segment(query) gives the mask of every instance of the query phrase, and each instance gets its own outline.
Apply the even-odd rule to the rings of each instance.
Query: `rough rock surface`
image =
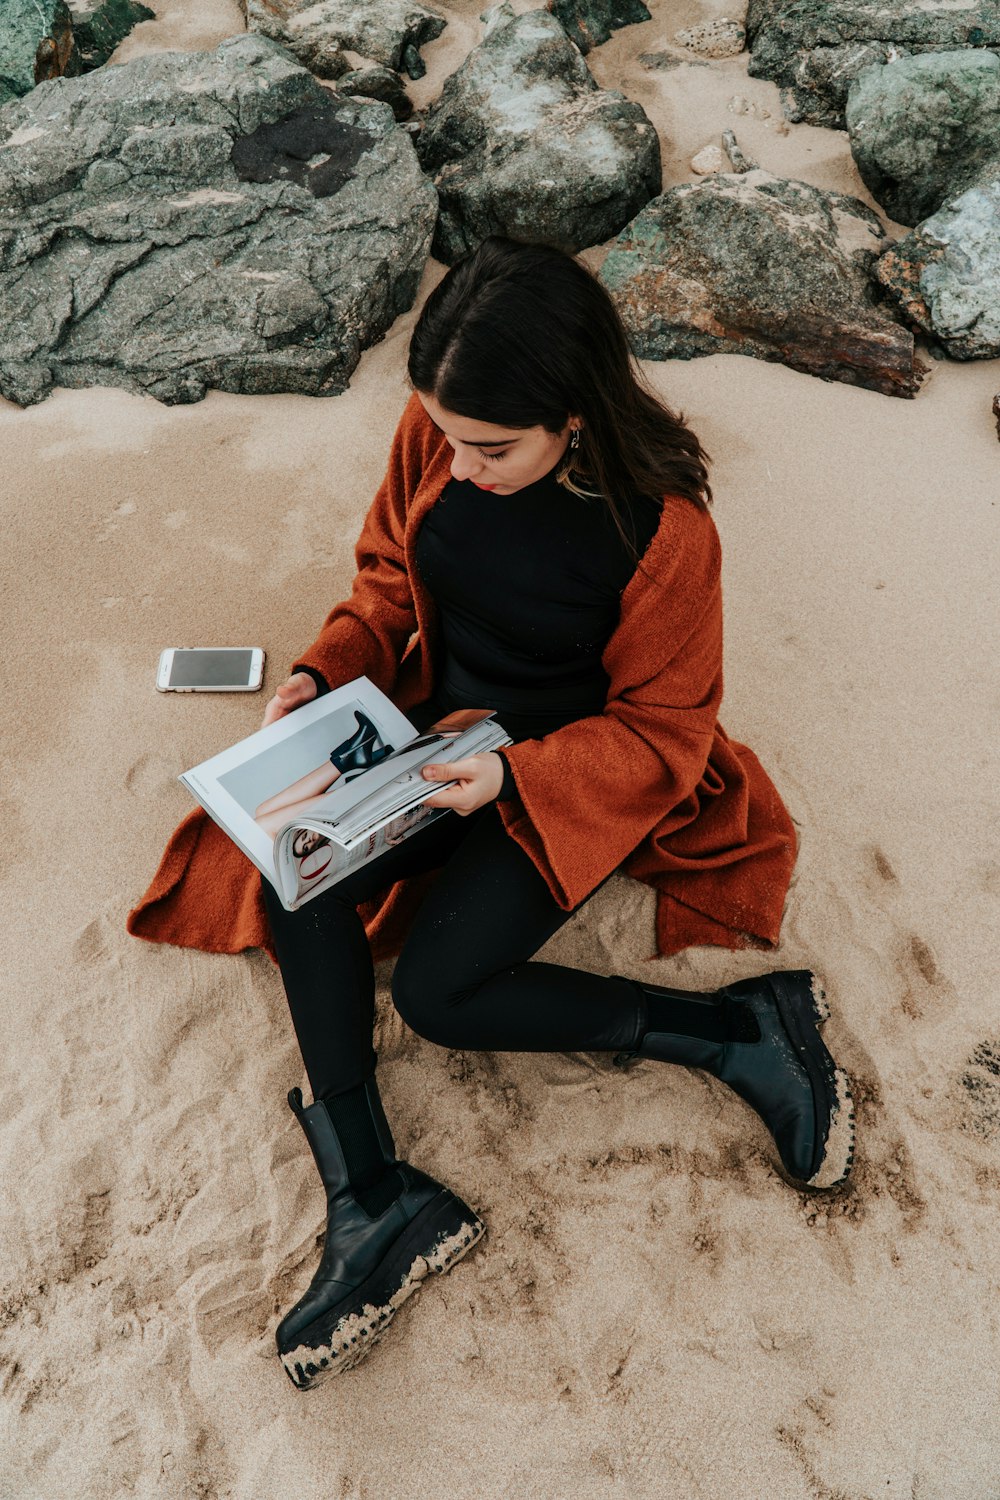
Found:
[[[699,150],[692,158],[689,164],[692,171],[697,175],[710,175],[725,171],[731,170],[731,163],[721,147],[715,144],[708,144]]]
[[[37,83],[61,76],[76,76],[105,62],[119,42],[139,20],[151,18],[154,12],[133,0],[70,0],[69,6],[64,0],[0,0],[0,105],[29,92]]]
[[[62,0],[5,0],[3,14],[0,20],[0,105],[25,94],[44,78],[54,78],[61,74],[78,74],[81,64],[69,12]]]
[[[407,121],[413,114],[413,104],[406,92],[400,75],[391,69],[380,65],[347,72],[337,79],[337,89],[340,93],[379,100],[389,105],[397,121]]]
[[[722,145],[734,172],[745,173],[755,169],[758,164],[743,151],[736,139],[734,132],[726,129],[722,134]]]
[[[64,0],[5,0],[0,25],[0,105],[27,93],[45,78],[66,74],[72,76],[80,72],[82,66],[73,33],[71,17]]]
[[[141,21],[155,18],[155,11],[135,0],[67,0],[71,16],[76,45],[85,71],[103,64],[132,28]]]
[[[698,67],[703,68],[711,66],[706,60],[695,60],[681,52],[658,51],[639,53],[637,60],[642,67],[650,71],[671,71],[680,67]]]
[[[0,391],[23,406],[41,399],[52,386],[115,385],[172,403],[199,400],[209,387],[246,394],[290,391],[329,396],[344,390],[360,356],[413,301],[429,248],[436,210],[435,193],[420,172],[411,142],[384,104],[335,97],[278,44],[245,34],[225,41],[213,52],[163,52],[81,77],[47,83],[0,110]]]
[[[658,134],[641,107],[616,91],[602,91],[555,17],[540,9],[516,17],[507,1],[488,10],[482,40],[445,84],[439,99],[428,110],[415,148],[440,195],[440,212],[432,253],[446,264],[453,263],[492,232],[543,238],[573,252],[611,238],[662,186]]]
[[[673,187],[655,199],[618,235],[598,274],[615,299],[640,357],[655,359],[684,358],[713,353],[740,353],[787,364],[795,369],[898,396],[914,396],[924,370],[914,362],[913,335],[873,302],[869,268],[887,240],[878,217],[857,199],[777,177],[759,168]]]
[[[967,48],[1000,47],[1000,7],[995,0],[749,0],[745,26],[752,55],[748,64],[749,75],[771,79],[780,85],[787,119],[842,129],[848,86],[864,67],[906,54]]]
[[[420,47],[438,37],[447,25],[445,17],[411,0],[283,0],[240,0],[249,29],[285,44],[300,61],[319,77],[335,79],[350,68],[342,50],[348,49],[396,71],[406,71],[412,79],[423,77],[427,69],[419,53]]]
[[[897,222],[914,226],[1000,163],[1000,58],[993,52],[969,50],[908,56],[891,64],[868,67],[850,84],[845,117],[852,151],[860,175],[874,197]]]
[[[716,59],[738,55],[743,51],[746,43],[745,29],[737,22],[723,17],[698,24],[675,33],[675,41],[680,45],[704,57]]]
[[[961,193],[889,249],[880,258],[874,270],[877,279],[913,325],[929,335],[946,355],[961,360],[1000,358],[1000,168],[993,179]]]
[[[629,25],[651,20],[651,13],[642,0],[550,0],[548,7],[583,54],[609,39],[613,31]]]

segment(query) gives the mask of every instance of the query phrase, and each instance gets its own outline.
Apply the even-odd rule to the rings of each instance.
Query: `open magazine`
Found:
[[[423,807],[425,800],[456,781],[425,781],[419,774],[424,763],[457,760],[513,743],[490,709],[456,710],[420,732],[365,675],[309,702],[178,777],[192,795],[274,886],[285,909],[291,911],[450,809]]]

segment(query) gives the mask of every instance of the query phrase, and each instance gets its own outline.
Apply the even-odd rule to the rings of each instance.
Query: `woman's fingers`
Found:
[[[457,781],[458,785],[447,787],[425,800],[423,806],[449,808],[463,814],[471,812],[496,796],[495,773],[490,765],[490,755],[480,754],[439,764],[433,763],[422,768],[423,779],[430,781]]]
[[[266,707],[263,722],[264,728],[299,706],[312,700],[316,695],[317,689],[314,679],[305,673],[296,673],[276,688],[275,695]]]

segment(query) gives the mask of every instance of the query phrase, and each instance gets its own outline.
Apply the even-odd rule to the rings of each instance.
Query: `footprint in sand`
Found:
[[[118,950],[119,946],[116,934],[108,917],[102,914],[92,920],[76,933],[72,947],[72,956],[74,963],[99,966],[109,963]]]
[[[875,871],[879,878],[889,884],[898,885],[899,881],[894,869],[885,853],[877,846],[872,847],[872,858]]]
[[[7,868],[13,866],[12,852],[31,847],[31,839],[29,835],[30,820],[22,808],[22,802],[15,796],[9,794],[9,784],[7,789],[0,790],[0,872],[6,873]]]
[[[176,784],[176,768],[166,760],[154,754],[142,754],[131,766],[124,777],[124,784],[127,791],[145,800]]]
[[[10,1121],[16,1120],[25,1103],[25,1096],[12,1082],[9,1077],[4,1077],[0,1091],[0,1127],[6,1126]]]
[[[450,1049],[446,1055],[449,1078],[461,1087],[464,1107],[475,1117],[483,1138],[483,1149],[502,1155],[510,1149],[511,1132],[530,1125],[536,1114],[536,1108],[516,1079],[516,1074],[521,1071],[516,1064],[508,1066],[501,1054]]]
[[[135,501],[127,500],[117,506],[104,517],[102,521],[92,523],[94,528],[102,527],[97,537],[98,542],[110,539],[127,518],[135,514],[139,510]]]
[[[42,1264],[45,1279],[51,1282],[67,1282],[87,1274],[110,1256],[114,1241],[114,1208],[117,1165],[110,1150],[102,1143],[96,1143],[83,1155],[70,1157],[50,1173],[49,1187],[55,1206],[52,1223],[38,1226],[35,1236],[35,1247]]]
[[[272,1314],[271,1301],[261,1282],[260,1275],[247,1266],[240,1266],[227,1273],[200,1295],[195,1305],[195,1318],[198,1335],[210,1353],[219,1353],[226,1342],[233,1339],[243,1342],[254,1335],[262,1337],[269,1328]]]
[[[917,970],[928,985],[936,985],[941,981],[941,975],[933,951],[927,942],[915,934],[911,934],[909,940],[910,957]]]
[[[821,1394],[804,1398],[791,1421],[777,1425],[776,1435],[780,1443],[799,1468],[808,1486],[810,1495],[830,1500],[843,1493],[828,1483],[820,1472],[818,1459],[813,1450],[815,1438],[828,1444],[832,1425],[831,1402],[836,1393],[824,1387]]]
[[[885,902],[886,888],[892,891],[891,905],[898,904],[902,894],[901,882],[888,856],[878,845],[871,845],[869,852],[874,880],[868,885],[895,929],[896,969],[899,978],[901,994],[895,1008],[910,1020],[921,1020],[932,1006],[936,1008],[949,995],[949,988],[931,944],[890,911]]]
[[[696,1226],[691,1242],[692,1248],[700,1264],[706,1267],[710,1274],[715,1275],[720,1270],[724,1256],[722,1239],[716,1227],[707,1217],[702,1217]]]

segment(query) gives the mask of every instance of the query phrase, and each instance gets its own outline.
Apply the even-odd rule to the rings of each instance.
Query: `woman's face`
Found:
[[[503,494],[512,493],[544,477],[559,463],[569,445],[572,428],[580,425],[578,417],[571,417],[562,433],[553,436],[540,425],[525,429],[507,428],[457,415],[443,408],[431,395],[417,391],[418,396],[431,419],[445,434],[454,451],[450,472],[456,480],[469,480],[481,487]]]

